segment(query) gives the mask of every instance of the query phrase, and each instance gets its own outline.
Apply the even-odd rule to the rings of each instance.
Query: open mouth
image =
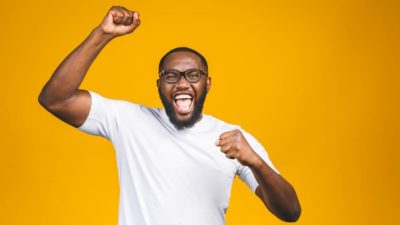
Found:
[[[177,113],[183,115],[189,114],[192,111],[193,107],[193,98],[190,94],[186,94],[178,94],[174,95],[173,99],[174,101],[174,106]]]

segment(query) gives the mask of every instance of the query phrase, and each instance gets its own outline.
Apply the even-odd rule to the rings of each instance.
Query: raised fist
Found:
[[[247,166],[251,166],[256,165],[256,163],[260,161],[260,157],[252,148],[247,141],[242,133],[239,129],[236,129],[231,131],[226,132],[220,135],[219,139],[215,143],[216,146],[220,147],[220,151],[224,153],[227,158],[233,159],[237,159],[242,165]]]
[[[99,26],[104,33],[109,34],[115,37],[127,34],[132,32],[139,26],[141,22],[139,18],[139,12],[131,11],[121,6],[112,6],[100,25]]]

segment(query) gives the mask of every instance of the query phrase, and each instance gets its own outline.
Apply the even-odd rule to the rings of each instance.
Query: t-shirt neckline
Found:
[[[164,120],[172,127],[175,132],[180,132],[184,133],[189,132],[200,132],[206,130],[208,126],[207,125],[207,121],[211,120],[210,119],[210,116],[203,113],[201,119],[195,123],[192,127],[188,128],[185,128],[181,130],[176,129],[176,128],[169,119],[169,118],[164,108],[160,108],[163,120]]]

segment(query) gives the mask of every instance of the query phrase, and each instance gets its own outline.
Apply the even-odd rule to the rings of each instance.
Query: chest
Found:
[[[236,173],[237,166],[234,160],[226,158],[219,148],[214,144],[220,134],[217,132],[199,133],[170,133],[164,130],[155,131],[145,130],[138,132],[134,132],[127,136],[125,142],[125,151],[133,157],[139,158],[140,160],[145,161],[147,166],[152,167],[161,167],[164,171],[185,177],[196,174],[200,175],[203,173],[207,175],[214,174],[224,175],[233,179]]]

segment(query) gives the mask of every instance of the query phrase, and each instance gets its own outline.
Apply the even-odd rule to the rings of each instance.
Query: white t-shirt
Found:
[[[164,109],[151,108],[125,101],[108,99],[94,92],[90,92],[92,99],[91,109],[87,118],[83,125],[78,129],[87,133],[105,137],[113,143],[116,153],[120,187],[119,214],[119,225],[225,225],[225,215],[229,202],[231,187],[236,174],[241,178],[254,193],[258,184],[250,169],[241,165],[237,160],[228,159],[214,143],[222,133],[240,127],[228,124],[211,116],[203,114],[202,119],[189,129],[177,130],[169,120]],[[255,151],[262,157],[264,161],[278,173],[261,144],[248,133],[242,130],[246,139]]]

